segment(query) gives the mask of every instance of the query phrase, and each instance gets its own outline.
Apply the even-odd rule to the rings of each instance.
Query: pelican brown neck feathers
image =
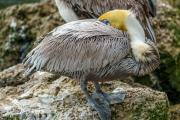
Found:
[[[111,26],[118,29],[122,31],[127,31],[127,32],[129,35],[131,42],[130,41],[131,45],[132,51],[136,60],[144,61],[146,60],[145,55],[147,53],[151,51],[151,47],[147,44],[145,42],[145,33],[143,29],[143,28],[138,20],[137,20],[135,15],[129,10],[113,10],[106,13],[105,13],[98,18],[98,20],[103,21],[103,20],[107,20]]]

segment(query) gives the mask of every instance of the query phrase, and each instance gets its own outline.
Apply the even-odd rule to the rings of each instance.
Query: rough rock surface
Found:
[[[28,78],[23,76],[24,69],[23,69],[21,65],[17,65],[17,66],[10,67],[10,68],[5,70],[1,72],[0,73],[0,87],[4,87],[9,85],[11,86],[15,86],[21,84],[22,84],[28,80]]]
[[[58,76],[48,73],[44,72],[36,72],[23,84],[21,83],[20,85],[16,84],[18,86],[11,86],[8,84],[1,85],[0,90],[0,118],[7,119],[15,119],[32,120],[32,119],[51,120],[99,120],[97,113],[89,107],[87,106],[87,102],[83,94],[80,89],[78,82],[74,80],[70,80],[69,78],[63,76],[59,78]],[[123,103],[116,104],[111,106],[112,112],[112,119],[115,120],[168,120],[168,108],[169,106],[167,97],[165,93],[153,90],[147,87],[137,85],[133,87],[119,81],[114,81],[112,82],[104,83],[103,90],[107,92],[119,91],[123,91],[127,94]],[[24,81],[22,76],[23,66],[19,64],[8,69],[0,73],[0,75],[6,78],[19,75],[21,80]],[[92,90],[93,88],[91,83],[89,89]],[[4,79],[0,79],[0,83],[1,81]]]
[[[56,7],[53,3],[54,0],[45,0],[45,2],[38,3],[32,4],[16,5],[16,6],[9,7],[0,11],[0,67],[0,71],[6,68],[21,62],[24,57],[33,47],[34,41],[38,41],[38,38],[45,33],[51,30],[55,27],[64,23],[59,15]],[[155,71],[153,78],[157,78],[155,82],[148,77],[143,77],[141,81],[139,77],[136,81],[159,90],[165,91],[168,95],[171,102],[175,103],[179,103],[180,101],[180,51],[180,10],[176,8],[171,7],[170,5],[164,4],[164,2],[160,2],[163,0],[158,0],[158,9],[157,16],[154,21],[154,26],[161,57],[161,63],[160,68]],[[174,0],[167,0],[170,1],[176,1]],[[164,0],[162,1],[168,1]]]
[[[158,47],[160,51],[160,55],[161,61],[160,67],[155,72],[156,75],[160,84],[160,89],[166,92],[168,96],[170,101],[174,103],[180,103],[180,8],[173,7],[169,5],[162,2],[160,2],[158,6],[157,16],[155,17],[154,22],[155,31],[157,38]],[[168,1],[173,1],[175,2],[177,0],[170,0]]]
[[[21,62],[24,57],[33,47],[34,41],[38,41],[38,38],[45,33],[51,30],[55,27],[64,23],[59,15],[56,7],[53,3],[54,0],[45,0],[45,2],[38,3],[32,4],[16,5],[16,6],[9,7],[0,11],[0,67],[0,71],[6,68]],[[161,63],[160,68],[155,72],[155,76],[159,83],[158,87],[151,82],[146,82],[151,80],[144,77],[141,83],[146,85],[151,86],[156,89],[166,91],[171,101],[175,103],[180,101],[180,66],[179,68],[180,60],[180,17],[180,10],[172,7],[169,5],[163,3],[165,2],[160,2],[163,0],[158,0],[158,9],[157,16],[155,19],[154,24],[155,32],[157,36],[157,41],[160,51],[161,59]],[[138,82],[140,81],[138,77]],[[162,1],[168,1],[164,0]]]
[[[170,110],[171,118],[169,119],[174,120],[180,120],[180,104],[176,104],[178,105],[173,105],[171,106],[169,112]]]
[[[0,119],[17,119],[21,118],[26,119],[40,118],[43,120],[46,118],[50,120],[75,119],[98,119],[97,113],[95,111],[88,107],[84,96],[81,91],[77,82],[66,77],[62,77],[60,78],[52,74],[39,72],[28,78],[22,77],[23,69],[22,65],[17,65],[0,72]],[[50,2],[43,2],[43,3],[14,6],[8,8],[0,11],[0,71],[21,61],[24,56],[33,46],[34,41],[43,34],[49,31],[58,25],[62,24],[63,22],[59,15],[55,6]],[[175,103],[180,101],[180,95],[178,91],[180,91],[180,70],[179,66],[180,58],[180,33],[180,14],[180,10],[163,3],[159,2],[157,17],[154,21],[154,25],[156,32],[158,42],[162,61],[160,68],[154,74],[160,85],[160,89],[167,92],[171,102]],[[122,119],[123,120],[164,120],[168,119],[168,101],[165,93],[152,90],[149,88],[131,83],[133,86],[128,85],[119,81],[115,81],[105,84],[103,87],[105,91],[112,91],[115,89],[122,88],[127,94],[125,101],[120,104],[112,105],[112,114],[114,120]],[[179,113],[180,107],[177,105],[170,107],[171,119],[174,120],[179,120]],[[148,77],[148,80],[143,78],[143,82],[150,81]],[[139,83],[140,78],[137,79]],[[123,80],[127,82],[129,80]]]
[[[0,62],[0,71],[6,68],[16,64],[22,61],[22,60],[29,50],[31,50],[33,46],[35,41],[38,40],[39,37],[53,29],[55,27],[64,23],[62,19],[60,17],[56,8],[51,0],[47,1],[47,0],[40,3],[29,4],[17,5],[12,6],[5,9],[0,10]]]
[[[166,0],[158,0],[157,15],[153,20],[154,28],[157,39],[157,43],[158,47],[160,53],[161,63],[158,69],[155,70],[152,75],[143,77],[141,78],[138,77],[136,82],[152,87],[152,88],[166,92],[170,101],[174,104],[180,103],[180,8],[173,7],[165,2],[163,1],[168,1]],[[177,0],[168,0],[169,1],[173,1],[175,2]]]

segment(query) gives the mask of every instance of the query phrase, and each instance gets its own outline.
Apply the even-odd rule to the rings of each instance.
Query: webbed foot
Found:
[[[81,88],[85,95],[87,100],[88,100],[88,104],[94,109],[96,110],[101,120],[111,120],[111,112],[110,108],[109,103],[101,101],[99,101],[99,104],[97,103],[95,99],[93,99],[91,95],[89,93],[87,89],[87,81],[85,79],[81,79],[80,84]]]
[[[111,120],[111,110],[109,104],[108,105],[105,101],[104,104],[102,101],[98,101],[98,103],[93,99],[88,99],[88,103],[92,108],[96,110],[101,120]]]
[[[107,104],[107,102],[110,104],[114,104],[123,102],[124,98],[125,100],[125,94],[127,94],[123,91],[114,92],[107,94],[109,93],[105,93],[101,91],[102,92],[97,92],[93,93],[93,96],[92,94],[93,99],[94,99],[98,100],[102,102],[102,101]]]

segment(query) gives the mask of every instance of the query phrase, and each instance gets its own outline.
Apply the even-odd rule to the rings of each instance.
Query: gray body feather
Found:
[[[74,18],[73,17],[71,21],[72,21],[80,19],[95,18],[97,18],[104,13],[111,10],[118,9],[132,10],[135,15],[140,22],[144,29],[146,36],[154,42],[156,42],[156,40],[154,32],[152,28],[152,20],[151,22],[152,16],[155,16],[156,12],[156,0],[56,0],[56,3],[60,13],[64,13],[65,12],[64,9],[60,9],[63,7],[61,6],[64,6],[75,13],[78,19]],[[71,18],[70,14],[66,13],[66,17]],[[68,21],[65,22],[69,22],[69,19]]]
[[[44,70],[55,73],[59,73],[61,75],[65,75],[76,79],[80,79],[82,77],[88,80],[99,80],[97,81],[106,80],[110,80],[118,78],[126,77],[129,75],[143,75],[148,73],[152,71],[159,66],[159,55],[156,47],[154,43],[150,39],[146,38],[146,43],[150,45],[152,49],[151,53],[148,53],[146,61],[136,61],[133,55],[131,50],[129,37],[127,33],[113,28],[93,19],[88,20],[80,20],[68,23],[58,27],[54,29],[54,30],[43,36],[42,42],[29,53],[24,61],[24,65],[28,67],[26,73],[29,74],[35,71],[40,70]]]

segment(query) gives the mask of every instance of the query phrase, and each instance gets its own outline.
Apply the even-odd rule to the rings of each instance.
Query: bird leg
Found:
[[[110,102],[108,98],[108,94],[105,93],[101,90],[101,86],[100,85],[97,81],[93,81],[95,88],[95,92],[92,97],[95,99],[99,99],[100,101],[104,101],[104,103],[109,104]]]
[[[108,94],[103,92],[101,89],[100,85],[97,81],[93,81],[95,88],[95,92],[96,90],[95,94],[94,92],[92,97],[95,99],[99,99],[100,101],[104,101],[104,103],[113,104],[119,103],[123,101],[125,97],[125,92],[121,91],[120,92],[116,92]]]
[[[98,102],[94,99],[92,97],[89,93],[87,89],[87,81],[85,80],[81,80],[80,83],[81,88],[85,95],[87,100],[88,100],[89,105],[98,112],[98,114],[101,120],[111,120],[111,112],[109,104],[108,105],[103,103],[99,103],[98,105]]]

